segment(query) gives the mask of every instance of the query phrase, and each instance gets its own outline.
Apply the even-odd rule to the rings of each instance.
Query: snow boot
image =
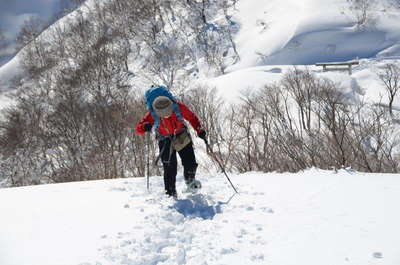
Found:
[[[166,190],[165,194],[169,197],[172,197],[176,199],[177,197],[177,191],[175,190]]]
[[[187,186],[186,193],[197,193],[202,187],[202,186],[201,182],[193,178],[193,179],[184,180]]]

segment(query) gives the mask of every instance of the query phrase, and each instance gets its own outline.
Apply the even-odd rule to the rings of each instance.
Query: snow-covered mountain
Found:
[[[400,236],[398,227],[400,216],[397,210],[400,197],[400,183],[398,175],[362,174],[344,170],[337,173],[315,170],[297,174],[269,174],[251,173],[230,176],[240,192],[236,196],[222,174],[198,176],[205,186],[200,194],[193,195],[181,194],[179,200],[165,198],[162,192],[162,177],[151,178],[151,190],[147,193],[145,179],[127,179],[48,185],[0,190],[0,261],[2,265],[162,265],[234,265],[251,264],[292,265],[303,264],[318,265],[322,264],[353,265],[369,264],[396,265],[400,262]],[[183,189],[184,183],[179,176],[178,189]]]
[[[383,87],[377,80],[375,73],[383,60],[396,63],[400,55],[400,26],[397,22],[400,18],[400,11],[392,6],[390,1],[378,1],[366,10],[369,19],[360,27],[357,23],[357,10],[350,9],[349,1],[343,0],[308,0],[302,1],[282,0],[272,0],[261,3],[253,1],[242,1],[236,1],[234,9],[230,10],[231,18],[239,28],[234,37],[236,47],[240,60],[227,67],[226,74],[211,80],[205,72],[201,81],[209,81],[222,91],[221,95],[236,98],[238,94],[230,91],[237,92],[249,87],[256,88],[275,81],[279,80],[291,65],[306,65],[316,73],[321,69],[310,66],[320,62],[346,61],[356,59],[364,59],[361,66],[355,69],[353,77],[359,81],[361,86],[365,85],[365,92],[373,98],[379,98],[383,93],[376,87]],[[20,61],[23,56],[19,55],[7,64],[0,68],[0,92],[8,92],[9,81],[21,73]],[[72,23],[77,12],[85,12],[93,6],[92,1],[88,1],[84,6],[60,20],[55,25]],[[270,67],[258,68],[256,67],[274,65]],[[133,62],[131,69],[137,67]],[[232,82],[225,82],[224,80],[235,80]],[[368,89],[373,83],[374,89]],[[7,104],[2,100],[2,105]]]
[[[400,55],[400,27],[397,22],[400,18],[399,10],[385,8],[385,1],[381,1],[374,7],[367,11],[372,21],[366,23],[365,28],[357,29],[353,10],[349,10],[349,1],[341,0],[316,0],[294,1],[289,0],[285,1],[266,1],[255,8],[255,1],[239,1],[236,15],[241,28],[236,40],[242,60],[231,69],[242,69],[248,67],[264,65],[303,65],[314,64],[318,62],[346,61],[358,58],[365,58]]]
[[[397,174],[367,174],[354,172],[350,169],[337,172],[313,169],[295,174],[261,173],[232,174],[232,180],[241,193],[235,195],[223,176],[210,164],[202,143],[196,142],[200,173],[198,177],[203,183],[201,194],[191,195],[179,192],[179,200],[164,198],[161,177],[151,177],[151,193],[145,191],[145,178],[96,181],[0,189],[0,265],[175,265],[270,264],[274,265],[321,264],[350,265],[400,265],[399,233],[397,227],[400,222],[397,203],[400,198],[400,180]],[[245,88],[253,91],[279,81],[294,68],[309,71],[318,78],[331,80],[356,103],[367,102],[388,105],[386,91],[376,72],[389,63],[399,65],[400,47],[400,11],[385,1],[378,1],[367,9],[367,20],[358,24],[357,10],[351,9],[347,0],[268,0],[237,0],[225,15],[222,10],[215,11],[211,24],[226,16],[234,29],[233,39],[239,60],[232,60],[232,48],[227,52],[225,74],[219,74],[206,70],[204,57],[188,62],[189,74],[186,83],[194,87],[200,83],[216,87],[219,95],[228,102],[236,104]],[[0,109],[13,103],[6,95],[12,91],[10,83],[15,77],[27,75],[21,69],[24,58],[22,53],[0,68]],[[30,172],[25,165],[35,166],[35,174],[39,175],[52,163],[59,166],[64,160],[63,153],[68,149],[59,142],[57,148],[32,153],[49,159],[41,164],[16,159],[26,175]],[[126,62],[133,87],[147,87],[151,82],[136,72],[146,61],[132,53]],[[346,72],[324,72],[314,63],[353,60],[358,58],[360,62],[351,75]],[[97,2],[89,0],[80,9],[57,22],[63,29],[83,16]],[[360,139],[362,152],[366,146],[371,149],[363,154],[377,157],[381,155],[375,146],[379,140]],[[71,64],[69,70],[77,66],[72,59],[61,62]],[[183,189],[182,177],[178,175],[178,189]],[[102,152],[94,148],[90,154],[94,156]],[[41,37],[46,40],[49,32],[44,32]],[[247,147],[235,138],[239,147]],[[396,97],[394,107],[400,107]],[[175,16],[170,21],[180,21]]]
[[[284,74],[295,65],[301,69],[307,68],[319,76],[329,78],[340,83],[348,89],[356,90],[359,86],[363,90],[356,93],[367,101],[381,101],[385,93],[382,83],[378,79],[376,72],[386,63],[398,63],[400,52],[400,26],[397,22],[400,18],[399,10],[388,8],[385,1],[380,1],[368,11],[372,21],[366,23],[365,28],[358,29],[355,20],[355,15],[349,8],[349,1],[341,0],[317,0],[289,1],[266,1],[262,4],[251,1],[239,1],[234,17],[240,25],[240,30],[236,37],[237,47],[241,60],[236,64],[228,68],[228,74],[207,80],[210,84],[215,86],[222,91],[221,95],[233,100],[237,99],[242,90],[249,88],[256,89],[280,80]],[[355,67],[352,77],[348,77],[346,72],[341,73],[322,73],[322,68],[313,65],[322,62],[338,62],[355,60],[361,59],[360,66]]]

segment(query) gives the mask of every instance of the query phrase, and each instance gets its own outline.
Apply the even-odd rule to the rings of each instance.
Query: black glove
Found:
[[[207,134],[205,130],[201,130],[199,131],[198,132],[198,137],[204,140],[205,142],[206,140],[206,136]]]
[[[147,122],[143,124],[143,128],[146,132],[150,132],[152,129],[153,125],[151,123]]]

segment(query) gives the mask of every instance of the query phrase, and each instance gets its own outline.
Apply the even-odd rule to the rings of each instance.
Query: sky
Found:
[[[0,65],[4,64],[8,60],[15,54],[15,47],[13,43],[20,28],[23,25],[24,21],[33,16],[38,17],[46,21],[48,21],[65,6],[65,3],[70,2],[67,0],[0,0],[0,27],[3,31],[7,40],[12,43],[10,44],[7,49],[0,50]]]

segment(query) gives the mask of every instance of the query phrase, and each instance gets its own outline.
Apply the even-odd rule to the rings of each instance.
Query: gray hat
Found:
[[[162,118],[167,117],[171,115],[173,111],[173,104],[172,100],[167,97],[163,96],[158,96],[153,102],[152,106],[158,116]]]

